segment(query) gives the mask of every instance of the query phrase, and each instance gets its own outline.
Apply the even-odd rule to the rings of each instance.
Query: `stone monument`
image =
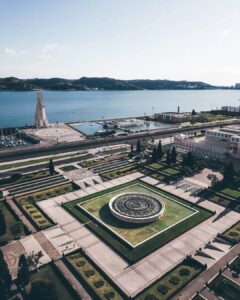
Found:
[[[37,101],[36,106],[35,121],[35,125],[37,128],[48,127],[49,125],[46,114],[45,107],[43,100],[43,95],[42,91],[37,91]]]

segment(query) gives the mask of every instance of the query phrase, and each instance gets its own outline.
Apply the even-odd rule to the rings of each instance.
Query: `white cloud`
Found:
[[[44,59],[48,59],[52,58],[54,54],[60,53],[69,48],[66,46],[60,45],[56,43],[48,43],[50,44],[46,44],[42,49],[41,53],[39,57],[44,60]]]
[[[5,48],[1,50],[0,51],[1,56],[2,55],[15,56],[16,55],[16,51],[14,49],[10,48]]]
[[[222,36],[226,37],[230,35],[231,34],[231,30],[227,29],[225,29],[221,32]]]

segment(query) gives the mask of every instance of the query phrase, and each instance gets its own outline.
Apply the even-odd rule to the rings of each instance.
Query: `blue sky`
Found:
[[[233,84],[240,81],[240,0],[234,0],[64,0],[0,0],[0,77],[14,76],[22,78],[31,78],[36,77],[47,78],[52,77],[79,78],[83,76],[105,76],[123,79],[134,79],[139,78],[183,80],[199,80],[215,84]]]

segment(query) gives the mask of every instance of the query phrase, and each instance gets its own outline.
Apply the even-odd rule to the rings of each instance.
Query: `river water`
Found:
[[[149,115],[157,112],[176,111],[179,105],[181,111],[190,111],[194,108],[197,111],[219,108],[224,105],[229,105],[236,106],[240,105],[240,90],[208,90],[192,91],[188,90],[182,91],[154,91],[145,90],[141,91],[45,91],[44,94],[47,116],[50,122],[63,122],[91,120],[108,118]],[[0,92],[0,128],[7,127],[16,127],[26,125],[30,125],[34,123],[34,118],[36,99],[36,92]]]

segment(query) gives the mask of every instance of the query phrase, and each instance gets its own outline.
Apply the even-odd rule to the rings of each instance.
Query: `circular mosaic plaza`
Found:
[[[147,194],[143,193],[131,192],[127,192],[129,193],[124,193],[116,195],[110,200],[109,204],[109,208],[113,216],[122,221],[130,223],[149,223],[159,219],[162,215],[164,211],[164,204],[161,198]]]

